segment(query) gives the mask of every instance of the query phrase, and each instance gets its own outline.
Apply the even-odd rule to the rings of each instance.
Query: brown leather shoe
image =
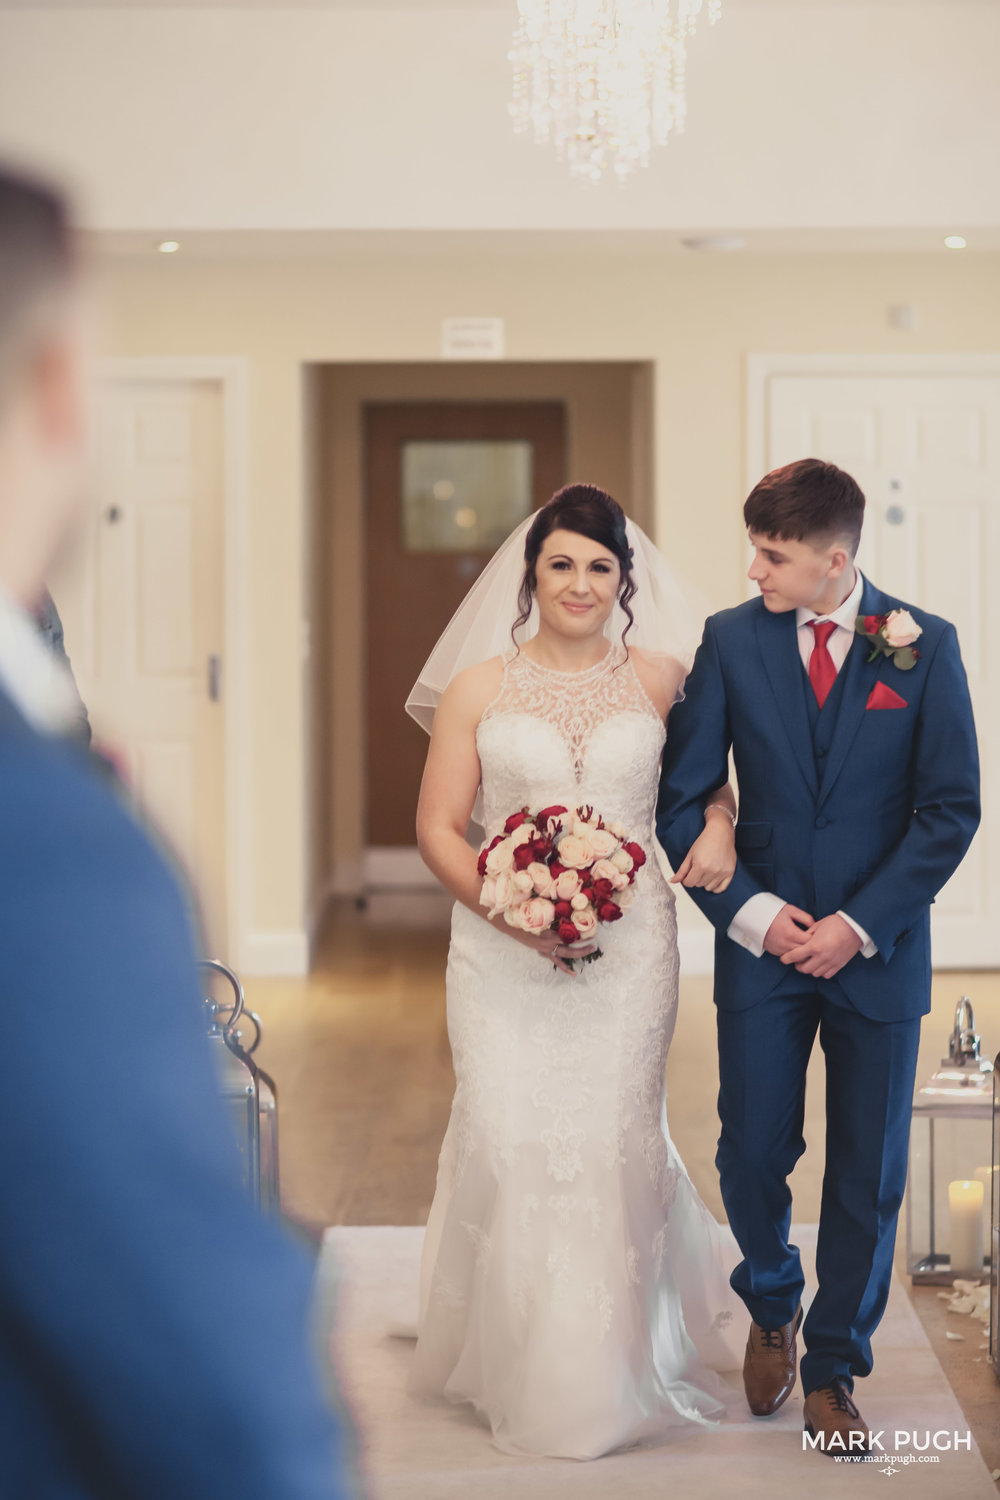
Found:
[[[806,1395],[804,1403],[804,1425],[806,1433],[813,1439],[817,1448],[828,1455],[860,1454],[870,1450],[870,1432],[857,1407],[845,1382],[836,1377],[830,1384],[815,1389]]]
[[[795,1318],[779,1329],[766,1330],[753,1321],[747,1343],[743,1371],[744,1387],[751,1414],[758,1416],[770,1416],[778,1410],[790,1394],[795,1382],[797,1357],[796,1337],[803,1315],[801,1304]]]

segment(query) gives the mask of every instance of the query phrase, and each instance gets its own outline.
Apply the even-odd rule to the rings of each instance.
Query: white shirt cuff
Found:
[[[770,926],[780,911],[787,903],[777,895],[764,891],[754,895],[737,911],[727,930],[727,936],[758,958],[764,954],[764,940]]]
[[[843,910],[838,910],[837,914],[844,920],[861,939],[863,944],[861,953],[864,958],[873,957],[878,951],[877,947],[866,931]]]

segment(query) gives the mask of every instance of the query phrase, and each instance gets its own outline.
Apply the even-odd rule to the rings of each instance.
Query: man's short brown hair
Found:
[[[857,482],[847,473],[832,463],[810,458],[788,464],[766,474],[750,493],[744,505],[744,518],[748,531],[786,541],[804,541],[821,548],[841,539],[848,543],[853,557],[860,542],[866,499]]]
[[[0,400],[4,395],[32,345],[40,315],[48,299],[69,286],[75,274],[76,254],[67,201],[56,188],[0,165]]]

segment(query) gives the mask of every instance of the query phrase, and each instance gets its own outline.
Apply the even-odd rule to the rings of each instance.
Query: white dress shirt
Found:
[[[859,614],[864,581],[859,571],[855,570],[855,585],[847,598],[834,612],[821,616],[802,606],[796,612],[798,646],[803,665],[807,671],[815,642],[815,634],[811,627],[813,621],[830,620],[837,626],[828,639],[828,650],[838,674],[846,659],[854,639],[856,619]],[[780,897],[770,892],[759,892],[748,900],[735,915],[727,930],[727,935],[757,957],[762,956],[767,931],[786,902]],[[862,939],[862,955],[867,958],[873,957],[878,950],[868,933],[845,912],[839,910],[838,914]]]
[[[4,588],[0,588],[0,686],[32,726],[45,733],[60,734],[71,730],[77,719],[79,703],[70,675],[42,639],[30,613],[17,603]]]

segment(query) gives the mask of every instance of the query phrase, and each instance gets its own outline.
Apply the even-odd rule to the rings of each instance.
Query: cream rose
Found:
[[[536,934],[546,931],[551,927],[555,917],[554,905],[548,899],[535,897],[526,902],[516,910],[516,925],[526,932]]]
[[[587,909],[590,904],[588,897],[581,892],[572,897],[570,903],[573,910],[574,914]],[[573,919],[575,922],[575,914]]]
[[[618,839],[623,841],[626,836],[626,830],[625,825],[618,821],[614,821],[606,824],[607,829]]]
[[[585,909],[579,910],[574,910],[573,922],[582,940],[588,940],[596,934],[598,923],[596,914],[592,906],[588,902]]]
[[[567,869],[558,876],[555,882],[555,894],[557,899],[569,901],[580,891],[581,881],[579,874],[574,870]]]
[[[622,848],[617,851],[611,858],[610,862],[615,868],[623,873],[628,874],[632,869],[634,863],[631,856],[626,850]]]
[[[496,878],[488,876],[484,879],[480,899],[480,904],[488,908],[493,908],[496,904]]]
[[[887,617],[883,633],[887,644],[895,649],[904,648],[913,644],[922,633],[922,628],[918,626],[907,610],[893,610]]]
[[[513,863],[513,845],[510,838],[505,838],[502,842],[494,847],[487,856],[486,863],[486,875],[497,876],[503,872],[511,870]]]
[[[540,861],[535,861],[527,867],[526,872],[531,879],[535,893],[540,897],[552,900],[553,892],[553,881],[548,866]]]
[[[514,899],[516,892],[513,873],[508,870],[502,872],[495,878],[493,906],[490,915],[494,915],[499,911],[504,910],[510,906]]]
[[[509,837],[514,848],[531,840],[535,835],[535,829],[533,825],[525,823],[519,826]]]
[[[525,896],[532,894],[534,889],[534,883],[530,874],[527,869],[514,872],[513,879],[515,890]]]
[[[557,855],[559,862],[570,868],[580,869],[589,866],[594,857],[594,852],[588,838],[581,835],[569,834],[560,841],[557,850]]]
[[[608,829],[594,829],[589,836],[589,841],[598,859],[608,859],[620,846],[620,840]]]
[[[610,881],[615,890],[620,890],[629,885],[628,875],[624,873],[609,859],[599,859],[592,867],[591,874],[594,880],[606,879]]]

